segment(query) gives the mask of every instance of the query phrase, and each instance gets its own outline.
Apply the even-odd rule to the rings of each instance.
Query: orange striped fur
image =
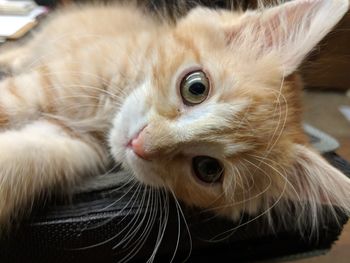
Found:
[[[341,18],[348,8],[347,0],[296,0],[279,6],[256,11],[230,11],[196,8],[175,23],[153,17],[130,6],[98,6],[72,7],[57,12],[27,45],[0,56],[0,65],[12,71],[14,75],[0,81],[0,225],[6,225],[29,206],[39,194],[57,188],[70,190],[85,178],[105,170],[110,160],[120,164],[133,175],[134,179],[147,185],[166,188],[187,204],[208,209],[235,220],[243,211],[252,214],[266,213],[275,205],[282,216],[290,212],[288,202],[307,201],[312,205],[296,207],[303,212],[313,213],[312,219],[321,220],[319,211],[323,203],[341,207],[346,213],[350,212],[350,180],[323,160],[308,144],[302,129],[301,98],[302,83],[296,72],[301,61]],[[178,88],[186,73],[199,69],[205,73],[210,83],[209,97],[199,105],[189,106],[184,104]],[[192,157],[203,155],[215,158],[223,165],[224,174],[220,181],[212,184],[201,183],[193,174]],[[138,158],[132,145],[134,139],[138,139],[137,150],[148,158]]]

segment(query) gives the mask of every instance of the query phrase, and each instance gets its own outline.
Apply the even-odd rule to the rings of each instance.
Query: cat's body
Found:
[[[38,185],[62,186],[74,184],[78,177],[96,174],[104,170],[109,161],[108,146],[106,141],[113,118],[126,96],[145,76],[146,66],[152,54],[145,48],[145,44],[155,37],[156,24],[133,8],[113,8],[93,6],[80,10],[75,8],[58,15],[45,30],[22,49],[13,50],[3,56],[3,66],[11,66],[11,71],[19,73],[18,77],[9,77],[2,81],[0,91],[2,100],[1,123],[5,129],[16,129],[19,136],[22,130],[32,126],[44,133],[51,133],[51,129],[58,129],[62,134],[52,134],[53,138],[37,137],[23,134],[30,142],[21,142],[10,137],[17,135],[7,132],[9,137],[4,139],[8,144],[4,147],[8,156],[13,145],[19,143],[20,147],[37,148],[42,149],[41,143],[48,144],[52,143],[52,153],[45,149],[42,156],[19,150],[24,158],[35,158],[35,160],[24,160],[14,164],[11,173],[19,174],[23,164],[41,167],[47,165],[45,173],[49,174],[58,169],[56,165],[63,168],[71,167],[65,179],[48,177],[32,178],[38,186],[31,189],[21,178],[6,178],[12,182],[2,181],[2,200],[0,218],[9,216],[4,207],[17,199],[14,195],[18,195],[23,190],[14,191],[12,195],[3,190],[7,188],[16,189],[20,183],[24,188],[34,192],[27,194],[31,195],[45,189]],[[71,137],[77,152],[73,153],[68,146],[61,152],[56,146],[69,143]],[[12,204],[10,210],[21,204],[27,203],[27,196],[21,196],[18,204]],[[102,17],[105,24],[97,23],[90,17]],[[28,177],[27,173],[30,169],[22,175]],[[62,176],[67,172],[61,170]],[[54,139],[58,140],[55,147]],[[39,162],[49,162],[44,165]],[[115,24],[121,27],[116,29]],[[137,26],[142,24],[145,28]],[[140,37],[140,32],[145,37]],[[146,30],[147,25],[150,29]]]
[[[106,170],[111,161],[120,163],[144,184],[167,188],[187,204],[211,209],[227,217],[236,218],[243,212],[254,213],[266,211],[278,203],[281,213],[288,213],[291,201],[300,201],[300,212],[313,214],[311,221],[315,224],[322,203],[342,207],[347,214],[350,210],[350,180],[329,165],[307,146],[307,140],[302,130],[300,98],[301,82],[293,73],[307,54],[339,20],[348,8],[347,1],[298,0],[279,7],[272,8],[262,13],[250,11],[246,13],[198,8],[174,24],[152,18],[133,8],[119,6],[74,8],[57,15],[27,46],[0,56],[0,64],[15,73],[0,82],[0,224],[5,225],[42,193],[52,192],[56,189],[68,191],[86,176],[93,175]],[[332,17],[328,22],[322,21],[323,16]]]

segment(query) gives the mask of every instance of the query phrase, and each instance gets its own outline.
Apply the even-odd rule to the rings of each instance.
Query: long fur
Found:
[[[350,214],[350,180],[331,166],[308,146],[301,124],[301,93],[302,83],[296,72],[301,62],[344,15],[348,8],[348,0],[296,0],[276,6],[260,5],[260,9],[243,11],[243,7],[236,11],[196,7],[183,17],[175,17],[175,21],[156,18],[132,6],[127,5],[71,7],[56,13],[28,44],[0,56],[0,65],[13,74],[0,82],[0,225],[7,225],[40,194],[58,188],[68,190],[86,177],[106,169],[111,161],[121,164],[135,179],[144,184],[167,189],[187,204],[202,207],[234,220],[244,212],[253,215],[268,215],[274,206],[282,217],[295,209],[303,216],[297,227],[301,229],[311,226],[314,230],[322,217],[322,204],[337,207]],[[211,83],[209,97],[199,105],[191,107],[183,104],[178,89],[184,74],[199,67],[206,72]],[[225,173],[220,184],[202,184],[192,174],[191,158],[199,155],[208,155],[219,160],[224,165]],[[130,147],[130,140],[138,136],[143,151],[148,155],[151,161],[137,157]]]

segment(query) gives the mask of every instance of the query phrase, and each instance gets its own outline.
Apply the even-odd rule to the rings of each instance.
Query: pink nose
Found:
[[[145,152],[144,143],[144,128],[131,140],[130,145],[135,154],[139,156],[139,157],[148,161],[150,156]]]

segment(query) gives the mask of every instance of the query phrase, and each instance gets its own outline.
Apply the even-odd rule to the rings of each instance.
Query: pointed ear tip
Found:
[[[348,0],[336,0],[336,1],[341,3],[345,6],[349,6],[350,1]],[[325,1],[327,0],[322,0]]]
[[[333,4],[339,7],[340,9],[341,7],[344,11],[345,12],[349,10],[349,2],[350,0],[332,0],[332,4]],[[321,1],[329,3],[330,0],[323,0]]]
[[[350,0],[334,0],[336,1],[332,0],[342,8],[345,10],[343,11],[348,11],[349,9]],[[322,1],[326,1],[328,0],[324,0]]]
[[[318,4],[316,3],[323,4],[329,4],[333,6],[337,6],[344,9],[344,11],[349,9],[350,0],[294,0],[294,1],[297,5],[297,2],[304,3],[302,2],[311,4],[313,3]]]

